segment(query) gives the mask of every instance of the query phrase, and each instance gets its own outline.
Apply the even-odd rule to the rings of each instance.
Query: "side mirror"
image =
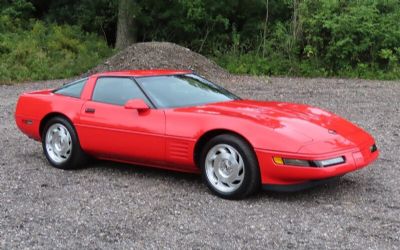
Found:
[[[134,109],[139,111],[139,112],[148,110],[149,109],[150,109],[148,105],[141,99],[131,99],[133,100],[128,100],[125,105],[125,109]]]

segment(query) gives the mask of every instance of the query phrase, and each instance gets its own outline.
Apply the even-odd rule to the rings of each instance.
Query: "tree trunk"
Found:
[[[118,17],[117,29],[116,42],[116,48],[120,50],[127,47],[136,41],[136,35],[137,29],[135,23],[135,16],[134,12],[135,0],[119,0]]]
[[[263,58],[265,58],[266,50],[266,44],[267,28],[269,16],[269,0],[267,0],[265,4],[266,10],[265,20],[264,24],[263,35],[262,40],[263,38],[263,45],[262,54]]]
[[[293,39],[295,43],[298,41],[301,31],[301,25],[299,20],[300,18],[299,8],[300,0],[293,0],[293,10],[292,25]]]

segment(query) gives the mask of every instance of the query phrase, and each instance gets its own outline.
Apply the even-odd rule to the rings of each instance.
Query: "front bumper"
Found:
[[[350,172],[363,168],[373,162],[379,156],[379,151],[371,152],[370,148],[373,143],[372,141],[361,146],[350,149],[324,154],[304,154],[279,152],[264,150],[256,150],[256,154],[258,158],[260,168],[262,185],[269,189],[273,188],[271,189],[275,189],[280,186],[300,185],[311,186],[319,185],[315,181],[320,180],[324,180],[343,175]],[[344,156],[346,160],[344,163],[332,166],[319,168],[315,167],[305,167],[282,165],[275,164],[273,160],[273,156],[280,156],[289,158],[309,160],[322,160],[340,156]]]
[[[280,192],[296,192],[312,188],[317,186],[331,183],[336,181],[342,176],[336,176],[327,179],[315,180],[305,182],[297,184],[286,185],[272,184],[266,184],[262,185],[262,189],[265,191]]]

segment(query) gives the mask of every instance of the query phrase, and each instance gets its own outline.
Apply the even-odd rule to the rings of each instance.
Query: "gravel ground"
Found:
[[[263,100],[280,100],[312,104],[335,112],[358,124],[373,134],[381,151],[381,157],[368,168],[346,175],[337,182],[299,193],[274,193],[262,192],[243,201],[227,201],[211,195],[198,176],[108,162],[97,162],[86,168],[75,171],[63,171],[52,168],[46,161],[42,153],[40,144],[29,139],[16,129],[13,115],[18,94],[25,91],[58,86],[61,81],[22,84],[11,86],[0,86],[0,249],[20,249],[24,248],[41,249],[71,249],[190,248],[337,249],[400,249],[400,152],[400,82],[390,82],[355,80],[287,78],[228,77],[220,80],[234,92],[242,96]]]

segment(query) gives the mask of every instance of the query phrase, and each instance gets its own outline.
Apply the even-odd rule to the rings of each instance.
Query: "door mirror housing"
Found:
[[[134,109],[139,111],[139,112],[148,110],[151,108],[141,99],[131,99],[133,100],[128,100],[125,105],[125,109]]]

